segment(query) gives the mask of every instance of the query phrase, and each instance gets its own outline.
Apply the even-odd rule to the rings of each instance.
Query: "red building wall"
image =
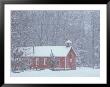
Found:
[[[76,69],[76,56],[73,50],[71,49],[66,58],[66,68]]]
[[[62,58],[58,58],[60,59],[60,63],[58,64],[60,64],[59,68],[65,68],[65,57],[60,57]]]
[[[47,69],[51,68],[49,61],[50,61],[50,57],[30,57],[26,58],[22,58],[26,60],[22,60],[26,63],[28,63],[28,64],[31,70],[32,69]],[[68,69],[76,69],[76,56],[73,50],[71,49],[67,56],[66,57],[66,66],[65,63],[65,57],[58,57],[56,58],[58,62],[57,66],[55,67],[61,69],[65,69],[65,67]]]
[[[37,57],[34,58],[29,58],[31,59],[30,63],[31,61],[31,66],[34,70],[35,68],[42,69],[46,69],[51,68],[51,66],[49,62],[50,61],[50,57],[44,57],[40,58],[39,56],[39,58]],[[56,58],[58,62],[58,63],[56,67],[57,68],[65,68],[65,57],[58,57]],[[37,58],[37,62],[36,64],[36,59]],[[45,65],[44,62],[44,58],[45,60]]]

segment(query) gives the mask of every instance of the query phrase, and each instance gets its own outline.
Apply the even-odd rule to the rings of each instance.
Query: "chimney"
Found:
[[[65,43],[66,47],[70,47],[72,43],[70,40],[67,40]]]

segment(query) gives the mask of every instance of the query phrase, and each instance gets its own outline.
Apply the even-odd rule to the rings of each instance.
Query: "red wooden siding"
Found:
[[[66,68],[76,69],[76,56],[73,50],[71,49],[66,58]]]
[[[65,57],[60,57],[62,58],[58,58],[60,59],[60,63],[58,64],[60,64],[59,68],[65,68]]]
[[[36,68],[36,58],[31,58],[30,62],[31,62],[30,66],[31,64],[31,68],[34,68],[32,69]]]
[[[20,59],[24,64],[29,65],[27,66],[31,69],[50,69],[51,67],[50,62],[49,64],[50,58],[51,57],[26,57],[28,58],[24,57]],[[56,59],[58,62],[56,68],[63,69],[76,69],[76,56],[73,50],[74,49],[70,49],[70,50],[66,57],[66,66],[65,63],[65,57],[56,57]],[[12,61],[12,68],[13,66],[20,67],[20,65],[19,64],[15,64],[15,66]]]

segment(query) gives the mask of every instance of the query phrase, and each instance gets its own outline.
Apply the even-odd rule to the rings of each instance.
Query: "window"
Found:
[[[46,65],[46,58],[44,58],[44,65]]]
[[[38,58],[36,58],[36,65],[38,65]]]
[[[59,58],[57,64],[58,62],[59,67],[60,65],[60,58]]]
[[[72,62],[72,59],[70,59],[70,62]]]

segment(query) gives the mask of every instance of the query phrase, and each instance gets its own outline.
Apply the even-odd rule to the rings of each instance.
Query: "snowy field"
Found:
[[[76,70],[72,70],[60,71],[53,71],[46,69],[48,70],[34,71],[36,70],[31,71],[33,70],[29,71],[31,70],[23,72],[19,73],[12,73],[11,71],[11,77],[99,77],[100,75],[100,69],[96,69],[84,67],[79,68],[79,66]]]

